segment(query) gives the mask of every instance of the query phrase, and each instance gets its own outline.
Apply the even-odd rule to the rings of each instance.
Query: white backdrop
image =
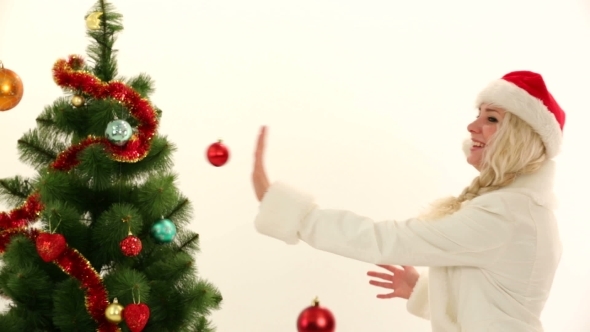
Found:
[[[588,129],[589,121],[587,96],[590,86],[590,3],[580,0],[408,1],[224,0],[128,1],[113,2],[124,16],[125,29],[118,40],[120,75],[131,76],[145,71],[157,82],[153,102],[165,111],[160,130],[180,147],[174,159],[181,189],[196,205],[192,228],[201,234],[203,252],[198,256],[199,272],[220,288],[224,297],[223,308],[211,315],[220,332],[294,331],[297,315],[315,296],[337,316],[337,332],[430,331],[428,322],[409,315],[402,300],[378,300],[374,296],[381,291],[369,285],[365,272],[373,266],[310,249],[307,245],[289,246],[256,233],[252,225],[258,206],[251,189],[250,177],[255,136],[261,124],[270,125],[267,159],[271,179],[282,179],[314,194],[323,207],[348,209],[378,219],[411,217],[435,197],[458,193],[476,173],[465,164],[460,142],[467,135],[466,126],[475,116],[473,101],[476,93],[490,80],[516,68],[540,71],[567,114],[564,151],[558,159],[561,232],[565,251],[543,319],[547,332],[590,331],[587,315],[590,270],[587,257],[590,249],[586,191],[590,184],[587,174]],[[0,114],[0,178],[34,173],[17,159],[16,140],[35,124],[35,117],[62,92],[52,81],[51,68],[56,59],[75,53],[84,53],[86,46],[84,15],[94,0],[0,0],[0,58],[6,67],[20,73],[25,85],[24,100],[14,109]],[[205,148],[221,137],[233,151],[229,164],[221,168],[211,167],[204,158]]]

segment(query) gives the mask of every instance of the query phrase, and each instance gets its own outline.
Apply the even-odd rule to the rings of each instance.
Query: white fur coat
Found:
[[[427,222],[416,219],[375,221],[346,210],[331,210],[318,207],[311,196],[282,183],[272,183],[261,204],[254,224],[258,232],[293,245],[302,241],[317,249],[369,263],[380,264],[425,266],[430,268],[421,276],[407,304],[410,313],[431,320],[432,332],[543,332],[540,316],[549,294],[562,249],[556,220],[553,213],[555,202],[552,189],[553,183],[554,163],[550,161],[537,173],[519,178],[509,186],[473,199],[452,215],[436,221]]]

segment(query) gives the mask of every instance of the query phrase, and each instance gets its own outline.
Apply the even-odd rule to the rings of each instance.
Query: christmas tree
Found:
[[[148,100],[154,88],[152,80],[145,73],[131,78],[119,77],[114,45],[117,34],[123,29],[122,18],[107,1],[98,1],[86,16],[87,34],[90,40],[86,56],[71,55],[56,61],[52,70],[55,83],[64,89],[64,94],[43,110],[36,120],[37,126],[18,139],[19,160],[34,167],[37,174],[29,179],[19,176],[0,180],[0,195],[14,210],[0,213],[0,251],[1,255],[0,286],[1,295],[10,301],[9,308],[0,315],[0,332],[41,331],[175,331],[215,331],[208,316],[221,305],[221,293],[209,282],[198,277],[193,255],[199,250],[198,235],[184,228],[191,220],[191,203],[175,186],[176,176],[171,169],[174,145],[156,131],[162,112]]]

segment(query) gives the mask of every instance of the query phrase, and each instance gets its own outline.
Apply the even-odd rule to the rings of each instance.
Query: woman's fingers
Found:
[[[385,288],[393,289],[393,284],[390,282],[382,282],[374,280],[370,280],[369,283],[372,285],[380,287]]]
[[[404,270],[400,268],[393,265],[386,265],[378,264],[376,265],[387,270],[395,274],[396,273],[400,273],[404,271]]]
[[[369,276],[386,280],[391,281],[393,281],[393,275],[385,273],[373,271],[371,271],[367,272],[368,277]]]
[[[265,146],[266,127],[264,126],[263,126],[260,131],[257,142],[255,153],[255,170],[262,170],[264,169],[263,165],[263,161]]]
[[[384,294],[379,294],[375,297],[382,299],[390,299],[398,296],[394,293],[396,292],[390,292],[392,293]]]

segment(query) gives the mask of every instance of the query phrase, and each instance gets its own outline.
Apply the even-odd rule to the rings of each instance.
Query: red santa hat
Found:
[[[516,71],[506,74],[502,78],[493,81],[478,94],[476,101],[476,108],[483,103],[491,103],[517,116],[531,126],[540,136],[546,148],[547,157],[552,158],[558,154],[561,149],[563,128],[565,123],[565,113],[561,108],[548,90],[541,75],[530,71]]]

